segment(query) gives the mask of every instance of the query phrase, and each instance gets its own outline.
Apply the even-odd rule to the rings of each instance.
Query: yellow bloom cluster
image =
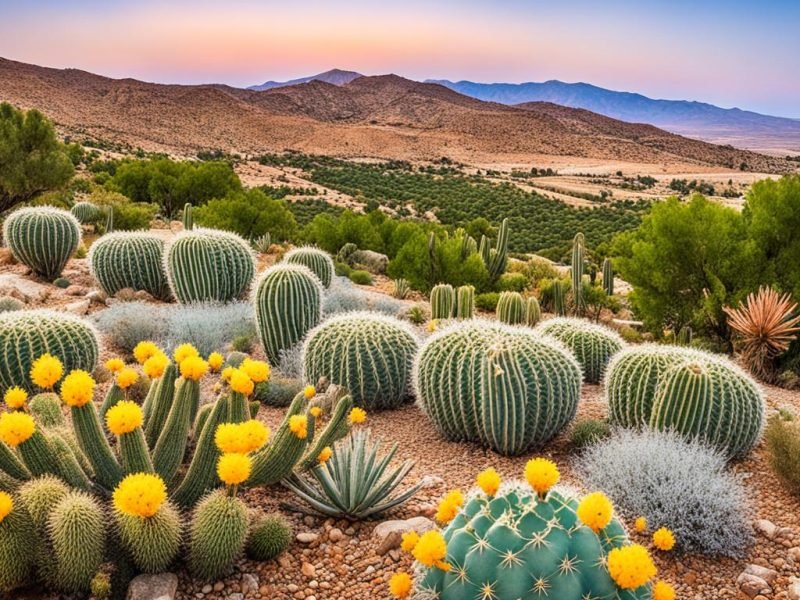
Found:
[[[321,451],[318,456],[318,460],[320,464],[326,463],[331,457],[333,453],[331,446],[326,446]]]
[[[74,370],[67,375],[62,383],[60,393],[62,401],[68,406],[73,407],[81,407],[92,401],[96,383],[90,374],[83,370]]]
[[[603,529],[611,522],[613,515],[613,505],[606,495],[601,492],[594,492],[584,497],[578,505],[576,513],[578,517],[582,522],[596,533],[600,532]]]
[[[186,357],[180,364],[180,370],[181,376],[185,379],[197,381],[207,373],[208,369],[208,363],[197,355]]]
[[[609,574],[618,586],[627,590],[634,590],[649,582],[657,574],[657,569],[648,552],[642,545],[633,544],[610,550],[607,559]]]
[[[52,388],[61,378],[63,374],[63,364],[59,359],[49,354],[44,354],[34,361],[30,374],[32,382],[37,386],[41,388],[48,389]]]
[[[14,503],[12,497],[8,493],[0,491],[0,523],[10,514],[13,509]]]
[[[224,368],[221,373],[221,378],[227,382],[229,382],[233,374],[236,369],[231,366],[227,366],[229,367]]]
[[[411,591],[413,584],[412,578],[406,572],[398,572],[393,574],[389,583],[389,589],[391,594],[395,597],[400,599],[404,599],[408,597]]]
[[[664,581],[660,580],[653,585],[652,594],[652,600],[676,600],[676,592],[673,586]]]
[[[358,407],[354,407],[350,412],[348,416],[348,420],[350,424],[360,424],[366,421],[367,415],[366,411],[363,409]]]
[[[141,341],[134,347],[133,354],[135,359],[141,366],[150,358],[158,354],[163,354],[162,350],[152,341]]]
[[[303,391],[304,395],[305,398],[309,400],[313,398],[316,394],[316,390],[315,386],[311,385],[306,385],[308,386],[305,386]]]
[[[141,408],[135,402],[129,401],[120,401],[106,412],[106,423],[109,430],[115,435],[119,436],[123,434],[132,432],[143,424],[143,416]]]
[[[108,360],[104,363],[105,368],[113,374],[115,374],[126,366],[123,360],[117,357],[115,357]]]
[[[254,392],[254,382],[242,369],[234,369],[230,375],[228,380],[230,386],[233,391],[249,396]]]
[[[438,328],[438,320],[433,320],[429,321],[426,327],[427,331],[431,333],[435,332]]]
[[[175,350],[173,354],[174,359],[177,364],[181,364],[186,358],[199,356],[199,352],[191,343],[185,343],[178,346]]]
[[[446,543],[441,533],[437,530],[429,530],[420,536],[412,551],[412,554],[416,560],[425,566],[429,567],[436,566],[444,570],[448,570],[448,565],[444,561],[447,552]]]
[[[527,462],[525,469],[525,477],[531,487],[540,495],[544,494],[560,481],[560,474],[556,465],[553,461],[543,458],[536,458]]]
[[[412,552],[414,548],[418,542],[420,538],[418,532],[414,530],[411,530],[403,534],[402,533],[401,549],[406,552]]]
[[[224,362],[224,357],[221,353],[217,352],[212,352],[208,357],[207,361],[211,370],[214,372],[218,372]]]
[[[322,408],[318,406],[312,406],[309,411],[311,415],[315,417],[315,419],[317,419],[321,417],[322,413]]]
[[[28,398],[28,395],[26,391],[19,387],[11,387],[6,392],[4,396],[4,401],[7,406],[12,409],[19,409],[23,407]]]
[[[492,497],[496,494],[499,488],[501,481],[500,476],[492,466],[477,474],[476,481],[477,486],[481,488],[485,494]]]
[[[652,537],[654,546],[661,551],[669,551],[674,548],[676,541],[672,531],[664,527],[662,527],[653,533]]]
[[[152,379],[156,379],[162,376],[169,363],[169,358],[161,351],[146,359],[142,367],[143,371],[148,378]]]
[[[298,439],[306,439],[308,432],[308,428],[307,417],[304,415],[294,415],[290,417],[289,424],[290,429]]]
[[[239,368],[247,374],[253,382],[260,383],[268,380],[270,375],[270,367],[267,362],[254,360],[248,357],[243,360]]]
[[[255,451],[263,446],[269,438],[270,433],[270,429],[257,420],[252,419],[242,423],[224,423],[219,425],[215,433],[215,444],[222,453],[235,453],[244,454]]]
[[[640,533],[644,532],[647,528],[647,520],[644,516],[640,516],[635,520],[634,527],[637,532]]]
[[[237,485],[245,481],[249,478],[252,468],[252,462],[249,456],[245,454],[233,453],[226,453],[221,456],[217,465],[217,473],[221,481],[228,485]]]
[[[113,503],[115,508],[124,514],[146,518],[154,516],[167,498],[167,489],[163,481],[158,475],[145,473],[130,474],[122,480],[113,493]]]
[[[136,370],[130,367],[125,367],[116,374],[115,382],[120,389],[126,390],[138,381],[139,376]]]
[[[464,504],[464,495],[458,488],[449,492],[439,503],[435,517],[438,522],[442,524],[447,524],[451,522],[458,513],[459,508]]]
[[[0,413],[0,439],[8,445],[14,447],[26,441],[32,436],[35,431],[35,424],[34,420],[29,414],[19,411]]]

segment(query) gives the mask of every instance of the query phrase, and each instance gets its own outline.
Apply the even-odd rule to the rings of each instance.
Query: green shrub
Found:
[[[770,463],[773,469],[794,494],[800,495],[800,421],[788,420],[778,413],[769,419],[765,434]]]
[[[606,420],[592,419],[581,419],[576,422],[570,434],[570,441],[572,446],[577,449],[582,449],[610,436],[611,432],[610,426]]]
[[[368,272],[363,270],[354,270],[350,272],[349,277],[352,282],[361,285],[373,285],[372,275]]]
[[[249,354],[252,350],[253,346],[253,336],[247,335],[239,335],[232,340],[231,345],[232,349],[236,351]]]
[[[349,277],[349,276],[353,269],[345,263],[337,261],[336,260],[334,264],[335,268],[335,275],[340,276]]]
[[[113,210],[113,226],[115,231],[137,231],[149,229],[152,221],[159,210],[159,205],[150,203],[133,203],[125,195],[101,188],[94,191],[90,196],[90,201],[99,207],[106,213]]]
[[[253,240],[269,233],[272,241],[285,241],[293,239],[297,233],[297,224],[285,201],[272,199],[257,188],[246,191],[238,191],[230,193],[223,198],[211,200],[203,206],[197,206],[194,210],[195,222],[205,227],[231,231],[246,239]]]
[[[522,292],[527,288],[529,281],[525,274],[521,273],[504,273],[499,279],[496,285],[498,291],[503,291]]]
[[[489,312],[495,312],[499,299],[499,293],[495,292],[489,292],[476,295],[475,300],[475,305],[478,309]]]

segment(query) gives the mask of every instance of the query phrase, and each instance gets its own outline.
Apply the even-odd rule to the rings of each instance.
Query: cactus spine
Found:
[[[188,231],[194,229],[193,212],[193,208],[191,203],[186,203],[184,206],[182,219],[183,229]]]
[[[177,376],[177,368],[175,364],[170,362],[157,382],[152,382],[157,386],[154,392],[148,411],[145,412],[145,437],[149,447],[154,448],[166,421],[173,403],[173,399],[175,391],[175,383]]]
[[[367,408],[396,408],[409,398],[412,359],[417,349],[417,338],[408,325],[395,318],[368,312],[354,312],[336,316],[324,322],[308,334],[303,351],[304,374],[307,381],[318,381],[321,376],[349,390],[355,404]]]
[[[509,325],[514,325],[524,323],[526,319],[526,307],[525,302],[521,294],[517,292],[505,291],[500,294],[496,310],[498,320]]]
[[[246,505],[238,498],[229,496],[221,490],[209,494],[197,505],[192,517],[189,550],[189,563],[192,573],[204,580],[215,580],[222,576],[243,552],[246,542],[249,522]]]
[[[150,456],[142,427],[138,427],[132,431],[118,435],[119,453],[123,469],[125,474],[141,473],[152,473],[154,469]]]
[[[585,264],[585,246],[584,235],[580,232],[575,235],[573,241],[571,267],[572,289],[574,306],[576,314],[582,314],[584,309],[583,290],[583,284],[582,280]]]
[[[170,290],[164,270],[164,241],[154,235],[142,232],[119,232],[102,236],[91,246],[88,256],[91,273],[106,294],[113,295],[123,288],[130,288],[136,290],[144,290],[156,298],[163,300],[170,300]]]
[[[614,293],[614,274],[611,259],[607,258],[603,261],[602,270],[602,279],[604,291],[608,296],[612,296]]]
[[[30,516],[23,506],[12,505],[11,511],[7,514],[0,518],[0,593],[7,593],[28,583],[33,570],[35,554],[30,551],[31,544],[36,541],[36,533]],[[12,501],[19,504],[18,500]]]
[[[329,288],[331,284],[334,273],[334,265],[330,256],[325,252],[317,248],[308,246],[310,247],[301,247],[290,250],[284,257],[284,262],[291,264],[297,264],[305,266],[318,277],[324,287]]]
[[[417,355],[414,366],[414,385],[420,406],[445,438],[456,441],[475,441],[506,455],[515,455],[546,442],[558,433],[575,415],[580,394],[581,378],[580,367],[570,353],[548,339],[537,336],[532,330],[508,326],[500,323],[476,319],[455,324],[437,332],[424,343]]]
[[[50,281],[59,277],[71,255],[76,251],[81,241],[81,232],[80,223],[70,212],[52,207],[27,207],[16,210],[5,219],[3,227],[3,239],[16,259],[30,268],[35,273]]]
[[[66,423],[61,408],[61,402],[57,395],[53,393],[42,393],[34,396],[29,402],[29,408],[31,413],[42,427],[46,428],[63,427]]]
[[[251,284],[255,271],[255,262],[249,245],[237,235],[228,232],[198,228],[177,234],[165,247],[165,269],[173,296],[181,303],[208,301],[228,302],[241,297]]]
[[[531,327],[536,326],[541,319],[541,309],[538,300],[532,296],[527,299],[525,307],[525,324]]]
[[[449,319],[453,316],[456,298],[454,288],[448,284],[438,284],[432,288],[430,294],[431,318],[435,320]]]
[[[456,301],[453,316],[458,319],[471,319],[474,314],[474,308],[475,288],[471,285],[464,285],[457,288],[456,293]]]
[[[17,480],[26,480],[30,478],[31,474],[25,465],[20,459],[17,453],[0,440],[0,471]]]
[[[323,288],[318,278],[305,266],[298,264],[278,264],[266,270],[257,283],[253,300],[260,339],[270,362],[277,364],[280,360],[280,351],[290,348],[299,342],[309,330],[318,324],[322,316],[322,300]]]
[[[246,552],[249,558],[259,561],[266,561],[274,559],[287,549],[292,540],[292,528],[286,519],[278,513],[259,516],[253,525],[246,545]]]
[[[90,372],[95,368],[98,355],[98,339],[94,328],[87,322],[77,317],[44,309],[8,312],[0,314],[0,390],[19,385],[30,392],[34,391],[29,375],[33,362],[44,353],[48,353],[60,359],[66,373],[77,368]]]

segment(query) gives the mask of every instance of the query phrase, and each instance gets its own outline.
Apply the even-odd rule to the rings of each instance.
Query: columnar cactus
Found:
[[[191,203],[186,203],[184,206],[182,218],[182,222],[184,230],[192,230],[194,227],[193,212],[193,208]]]
[[[435,320],[446,319],[450,319],[453,315],[453,311],[456,300],[455,291],[451,284],[441,284],[436,285],[432,288],[430,294],[431,318]]]
[[[598,325],[582,319],[572,318],[557,318],[542,322],[536,329],[543,334],[552,336],[560,341],[572,351],[583,369],[585,380],[590,383],[599,383],[612,356],[626,346],[623,339],[614,331],[604,326]]]
[[[157,299],[168,300],[171,296],[164,268],[164,242],[160,237],[144,232],[119,232],[104,235],[92,244],[88,256],[91,273],[103,290],[109,295],[113,295],[121,289],[128,288],[146,291]]]
[[[525,309],[525,324],[533,328],[541,319],[541,309],[538,300],[532,296],[527,299]]]
[[[34,556],[30,549],[31,545],[36,539],[36,533],[30,516],[24,506],[19,505],[19,500],[4,492],[0,492],[0,592],[5,594],[26,584],[32,574],[34,565]]]
[[[187,447],[188,437],[193,420],[199,407],[200,386],[197,380],[180,377],[176,383],[174,401],[157,442],[153,450],[152,459],[156,473],[169,485],[175,476],[182,461]]]
[[[491,247],[487,238],[482,236],[480,244],[479,252],[486,267],[489,273],[491,283],[495,281],[505,272],[507,263],[509,232],[508,219],[504,219],[499,228],[495,246],[494,248]]]
[[[475,288],[471,285],[464,285],[457,288],[456,293],[456,302],[453,316],[458,319],[471,319],[474,314]]]
[[[584,307],[583,296],[583,288],[582,281],[585,259],[585,248],[584,235],[580,232],[573,238],[571,267],[572,291],[575,310],[578,314],[582,313]]]
[[[437,332],[424,343],[417,355],[414,366],[414,384],[419,404],[441,434],[448,439],[456,441],[476,441],[504,455],[514,455],[543,444],[560,432],[574,417],[580,396],[581,370],[574,357],[557,343],[537,335],[533,330],[508,326],[500,323],[476,319],[455,324]]]
[[[33,310],[17,311],[0,314],[0,389],[4,390],[17,385],[29,391],[34,391],[29,375],[33,362],[43,354],[48,353],[58,358],[64,366],[65,372],[74,369],[82,369],[90,372],[95,368],[98,355],[98,339],[95,329],[85,320],[63,313],[43,309]]]
[[[329,288],[331,284],[334,273],[334,265],[330,255],[318,248],[307,246],[293,249],[286,253],[284,257],[284,262],[291,264],[297,264],[305,266],[317,276],[325,288]]]
[[[81,241],[81,230],[79,221],[68,211],[51,207],[27,207],[16,210],[6,218],[3,227],[3,239],[15,258],[49,281],[56,279],[61,273],[70,257],[77,249]]]
[[[553,308],[555,313],[560,316],[564,316],[566,314],[565,283],[559,279],[552,284],[553,304]]]
[[[256,286],[253,299],[259,335],[269,361],[274,364],[279,363],[281,351],[290,348],[302,340],[308,331],[319,323],[322,315],[322,303],[323,287],[316,275],[305,266],[298,264],[278,264],[264,271]]]
[[[526,319],[526,309],[525,302],[521,294],[517,292],[505,291],[500,294],[496,310],[498,320],[509,325],[514,325],[524,323]]]
[[[614,273],[611,261],[608,257],[603,261],[602,270],[602,280],[604,291],[608,296],[612,296],[614,293]]]
[[[233,233],[218,230],[197,228],[190,231],[179,232],[165,247],[165,268],[172,293],[179,303],[206,301],[229,302],[242,296],[250,286],[255,272],[255,264],[252,251],[245,241]]]
[[[308,333],[303,351],[304,374],[307,381],[317,381],[324,376],[331,382],[347,388],[357,406],[368,408],[396,408],[409,398],[412,360],[418,345],[416,336],[407,324],[395,318],[368,312],[355,312],[335,316]]]
[[[71,214],[82,224],[86,225],[96,222],[101,217],[102,212],[98,206],[90,202],[83,201],[85,202],[78,202],[73,205],[70,210]]]

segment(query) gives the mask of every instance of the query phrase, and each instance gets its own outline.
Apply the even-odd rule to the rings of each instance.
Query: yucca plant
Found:
[[[381,441],[373,441],[370,430],[356,430],[349,438],[338,445],[329,457],[320,456],[320,464],[309,472],[311,476],[294,475],[283,483],[307,503],[316,512],[326,516],[356,520],[360,520],[379,515],[404,503],[413,497],[424,484],[423,480],[401,492],[395,492],[414,465],[414,461],[408,460],[392,470],[387,469],[399,446],[395,443],[385,455],[379,456]]]
[[[728,316],[728,324],[738,335],[736,346],[749,370],[758,377],[766,381],[774,381],[775,373],[774,362],[777,357],[784,353],[796,338],[799,330],[800,316],[796,314],[797,304],[793,302],[789,294],[780,294],[770,287],[761,287],[756,294],[750,293],[745,301],[737,308],[727,307],[723,309]]]

